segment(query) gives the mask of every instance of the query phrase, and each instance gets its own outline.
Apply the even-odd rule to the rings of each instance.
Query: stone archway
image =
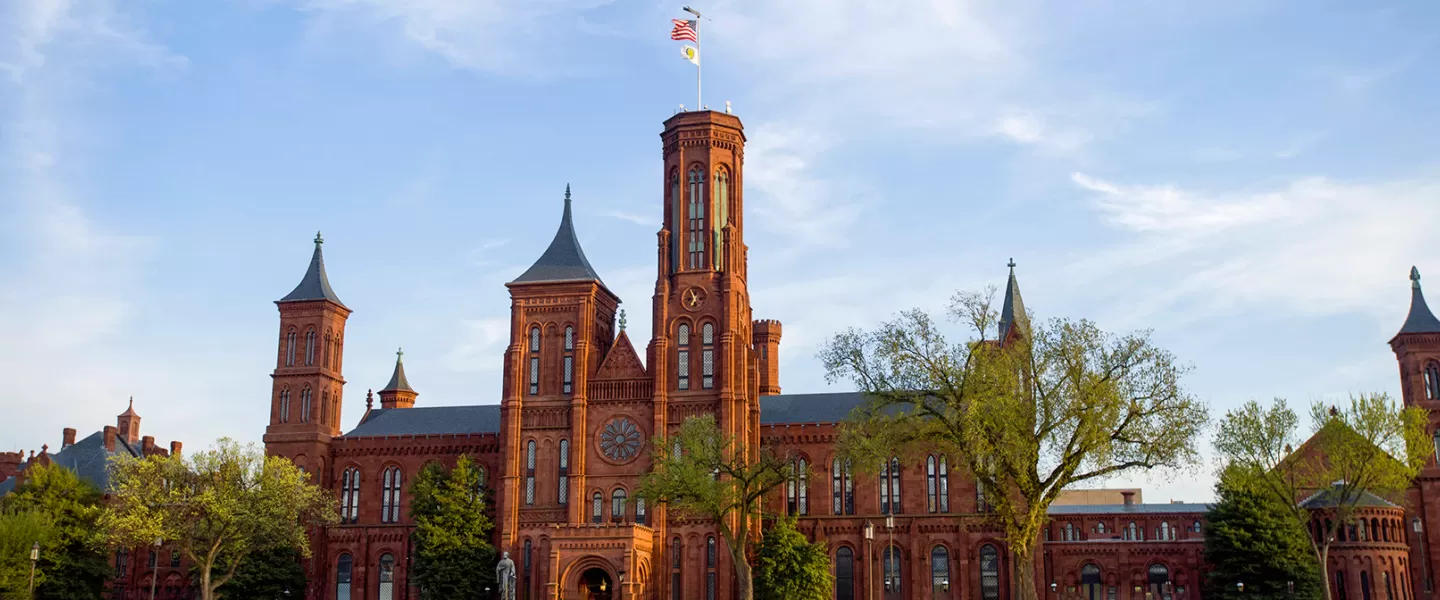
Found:
[[[615,600],[617,591],[611,576],[606,570],[600,567],[590,567],[581,572],[578,578],[576,589],[577,597],[581,600]]]

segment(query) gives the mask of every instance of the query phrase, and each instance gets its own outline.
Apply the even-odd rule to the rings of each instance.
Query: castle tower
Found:
[[[389,383],[379,393],[381,400],[382,409],[403,408],[412,408],[418,396],[417,392],[412,389],[405,374],[403,362],[403,350],[397,350],[397,361]]]
[[[589,422],[588,382],[614,341],[614,322],[620,299],[606,287],[585,256],[573,226],[570,189],[567,185],[559,228],[546,250],[528,270],[507,284],[512,300],[511,340],[505,355],[500,434],[505,453],[502,488],[496,503],[501,549],[517,555],[522,510],[564,515],[566,524],[586,523],[584,495],[587,485],[595,424]]]
[[[133,447],[140,439],[140,424],[141,418],[133,409],[133,396],[132,396],[126,411],[117,416],[117,425],[116,425],[118,437]]]
[[[1440,322],[1430,310],[1423,295],[1418,268],[1412,267],[1410,275],[1412,294],[1411,303],[1407,317],[1399,331],[1389,342],[1399,365],[1402,401],[1407,406],[1418,406],[1429,411],[1429,430],[1436,432],[1435,439],[1440,440],[1440,393]],[[1411,579],[1416,597],[1433,588],[1436,569],[1440,567],[1437,555],[1440,551],[1440,493],[1440,466],[1433,458],[1421,471],[1407,497],[1407,525],[1410,529],[1411,551]]]
[[[313,255],[301,282],[287,295],[276,302],[280,315],[276,368],[272,374],[271,418],[264,437],[267,453],[287,457],[321,481],[325,480],[330,439],[340,434],[340,418],[344,380],[342,374],[345,325],[352,311],[341,302],[330,286],[323,262],[322,237],[317,233]]]

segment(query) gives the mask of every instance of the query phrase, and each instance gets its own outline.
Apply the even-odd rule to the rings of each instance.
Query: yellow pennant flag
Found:
[[[699,64],[699,56],[697,48],[687,45],[682,45],[682,56],[689,61],[698,66]]]

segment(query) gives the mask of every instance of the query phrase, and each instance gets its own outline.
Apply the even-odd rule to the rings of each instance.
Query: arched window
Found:
[[[1337,596],[1336,597],[1343,600],[1347,598],[1346,581],[1345,574],[1343,569],[1337,569],[1335,575]]]
[[[329,399],[328,391],[322,391],[322,400],[320,404],[320,422],[323,423],[327,422]]]
[[[1362,588],[1362,596],[1363,600],[1372,600],[1372,592],[1370,579],[1367,571],[1362,570],[1360,576],[1360,584]]]
[[[841,547],[836,551],[835,568],[835,600],[854,600],[854,568],[853,551],[847,547]]]
[[[991,507],[988,501],[985,483],[976,479],[976,512],[985,513],[991,511]]]
[[[565,506],[568,502],[568,484],[569,456],[570,450],[568,440],[562,438],[559,443],[558,470],[558,482],[557,503]]]
[[[1371,527],[1372,541],[1389,541],[1388,536],[1388,531],[1381,527],[1380,521],[1376,518],[1371,518]]]
[[[714,267],[718,270],[723,269],[723,227],[729,223],[729,209],[730,183],[727,171],[723,167],[716,169],[715,173],[713,201],[715,206],[714,228]]]
[[[1435,456],[1437,464],[1440,464],[1440,429],[1436,429],[1433,435],[1433,441],[1436,448],[1435,452]]]
[[[635,523],[642,525],[647,525],[646,506],[646,502],[644,497],[637,497],[635,502],[636,508],[636,514]]]
[[[1107,526],[1105,522],[1101,521],[1096,523],[1096,532],[1102,534],[1107,533]]]
[[[979,564],[982,598],[984,600],[999,600],[1000,594],[1000,581],[999,556],[996,547],[990,544],[986,544],[979,549]]]
[[[394,600],[394,559],[391,554],[387,553],[381,555],[379,561],[378,592],[377,596],[378,600]]]
[[[807,461],[803,458],[799,458],[796,468],[796,479],[798,499],[798,515],[808,515],[808,466]]]
[[[682,572],[683,556],[683,545],[682,540],[678,535],[672,539],[671,550],[671,596],[672,600],[684,600]]]
[[[704,196],[705,186],[705,170],[698,166],[694,166],[689,172],[688,181],[689,185],[687,214],[688,222],[687,240],[688,268],[693,269],[700,269],[704,266],[705,249],[707,234]]]
[[[931,558],[932,584],[932,592],[937,593],[948,593],[950,584],[950,575],[948,551],[944,546],[937,545],[932,549]]]
[[[301,412],[300,419],[301,423],[310,421],[312,406],[312,397],[313,393],[311,389],[306,388],[301,391]]]
[[[484,489],[486,482],[486,469],[481,465],[477,464],[475,465],[476,477],[476,492],[479,493]]]
[[[612,491],[611,506],[611,511],[612,521],[622,521],[626,514],[627,492],[622,488],[617,488]]]
[[[1125,528],[1123,534],[1123,539],[1129,541],[1140,541],[1144,539],[1140,534],[1141,531],[1135,522],[1130,522]]]
[[[935,457],[933,455],[926,458],[926,480],[927,510],[932,513],[938,512],[938,493],[937,466]]]
[[[297,337],[295,329],[293,328],[288,332],[287,336],[285,360],[285,367],[294,366],[295,362],[297,342]]]
[[[342,475],[341,511],[341,523],[354,523],[358,521],[358,505],[360,485],[360,471],[356,468],[352,467],[345,470]]]
[[[572,393],[573,389],[574,333],[574,327],[567,325],[564,330],[563,349],[564,349],[563,366],[563,393],[568,394]]]
[[[602,522],[603,516],[602,510],[603,506],[603,501],[601,492],[597,490],[592,494],[592,522],[597,524]]]
[[[900,551],[894,546],[888,546],[883,550],[882,557],[883,577],[882,586],[886,596],[900,597],[901,588]]]
[[[670,203],[672,208],[673,222],[671,229],[671,251],[670,256],[671,272],[676,272],[682,270],[682,264],[680,254],[681,235],[685,228],[685,206],[681,192],[681,179],[678,169],[673,169],[670,175]]]
[[[900,483],[900,468],[898,457],[892,457],[888,463],[882,465],[880,476],[880,514],[899,514],[901,510]]]
[[[1162,521],[1160,525],[1158,539],[1169,541],[1174,539],[1172,530],[1167,521]]]
[[[688,324],[682,323],[677,327],[677,389],[682,390],[689,390],[689,359],[690,329]]]
[[[287,387],[280,392],[279,410],[278,421],[281,423],[288,423],[290,418],[290,412],[291,408],[290,399],[290,390]]]
[[[353,574],[353,560],[350,554],[341,554],[337,560],[336,597],[337,600],[350,600],[351,594],[351,586]]]
[[[1170,600],[1170,579],[1168,567],[1161,563],[1153,563],[1148,569],[1148,583],[1155,598],[1166,600]]]
[[[701,338],[702,350],[702,389],[712,389],[714,386],[714,328],[713,323],[706,322],[702,326]]]
[[[1074,527],[1072,523],[1068,522],[1064,524],[1063,529],[1062,541],[1075,541]]]
[[[706,600],[716,600],[717,596],[717,571],[718,551],[716,538],[713,536],[708,536],[706,542]]]
[[[396,523],[400,514],[402,475],[399,467],[393,466],[384,470],[382,494],[382,523]]]
[[[1394,600],[1393,588],[1388,571],[1382,571],[1382,580],[1385,587],[1386,600]]]
[[[305,366],[312,366],[314,362],[316,346],[316,334],[313,329],[307,331],[305,342]]]
[[[853,481],[850,461],[837,459],[832,464],[832,513],[838,515],[854,515],[854,506]]]
[[[528,539],[524,540],[522,559],[522,598],[528,599],[530,596],[533,549],[532,540]]]
[[[1192,525],[1192,532],[1198,534],[1202,533],[1202,525],[1199,520],[1195,520]]]
[[[322,362],[327,368],[331,365],[331,361],[333,357],[332,346],[332,332],[327,329],[325,333],[322,357]]]
[[[1432,361],[1426,364],[1424,370],[1425,399],[1429,400],[1440,400],[1440,364]]]
[[[531,440],[527,442],[526,457],[525,501],[526,505],[534,505],[536,482],[535,477],[537,444],[535,440]]]
[[[939,487],[938,492],[939,512],[944,513],[949,513],[949,504],[948,473],[947,458],[941,455],[938,460],[939,462],[939,470],[938,479]]]
[[[533,326],[530,331],[529,350],[530,354],[529,363],[529,395],[538,395],[539,391],[540,358],[541,338],[541,329],[537,326]]]

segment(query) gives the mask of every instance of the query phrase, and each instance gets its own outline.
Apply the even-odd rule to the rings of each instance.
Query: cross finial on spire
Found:
[[[1008,260],[1007,266],[1012,269],[1016,266],[1016,264],[1012,257]]]
[[[624,309],[621,309],[619,316],[619,327],[621,331],[624,331],[626,327],[626,313]]]
[[[403,359],[403,348],[397,348],[397,361],[398,361]]]
[[[571,199],[571,193],[570,184],[567,182],[565,193],[565,199],[568,203]]]
[[[317,245],[317,247],[323,244],[323,238],[320,231],[317,230],[317,234],[313,242]]]
[[[132,394],[129,398],[129,407],[127,408],[133,409],[133,396]]]
[[[1410,273],[1410,278],[1412,282],[1412,287],[1418,289],[1420,286],[1420,274],[1417,267],[1413,266]]]

